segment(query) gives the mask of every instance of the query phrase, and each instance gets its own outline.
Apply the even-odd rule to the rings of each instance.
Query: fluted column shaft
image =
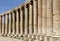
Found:
[[[8,33],[8,14],[6,14],[6,20],[5,31],[5,35],[9,34]]]
[[[51,36],[53,29],[53,0],[47,0],[47,33],[50,37]]]
[[[28,7],[29,6],[25,5],[25,35],[29,34],[28,33]]]
[[[16,33],[18,36],[19,32],[19,14],[17,9],[16,11],[17,16],[16,20],[17,18],[16,29]]]
[[[53,31],[55,34],[56,35],[60,35],[60,0],[53,0]]]
[[[46,34],[47,26],[47,15],[46,12],[47,14],[46,7],[46,3],[47,1],[46,0],[42,0],[42,34],[45,35]]]
[[[10,12],[9,17],[9,36],[11,34],[12,26],[12,14]]]
[[[38,0],[38,34],[40,35],[42,31],[42,0]]]
[[[37,0],[34,0],[33,3],[34,8],[33,6],[34,17],[34,34],[36,35],[38,31],[37,20]]]
[[[2,17],[2,36],[4,33],[4,14]]]
[[[23,9],[21,7],[20,12],[20,33],[22,36],[23,32]]]
[[[34,4],[30,2],[29,5],[29,34],[33,35],[32,34],[32,23],[33,11],[33,5],[31,4]]]
[[[0,34],[1,36],[1,32],[2,24],[2,15],[0,15]]]
[[[12,29],[13,33],[12,31],[13,36],[15,33],[15,13],[13,11],[12,13],[13,17],[12,15],[13,20],[12,20],[13,22],[12,27],[13,25]]]

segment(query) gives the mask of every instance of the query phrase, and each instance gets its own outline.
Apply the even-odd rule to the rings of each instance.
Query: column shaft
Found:
[[[32,34],[32,23],[33,11],[33,5],[31,4],[34,4],[30,2],[29,7],[29,34]]]
[[[53,0],[53,31],[55,34],[56,35],[60,35],[60,6],[59,8],[60,4],[60,0]]]
[[[28,8],[26,4],[25,9],[25,33],[27,36],[28,32]]]
[[[38,0],[38,34],[40,35],[42,31],[42,0]]]
[[[53,1],[51,0],[47,0],[47,34],[50,36],[52,34],[53,28]]]
[[[37,11],[37,2],[38,1],[34,0],[33,3],[34,8],[33,6],[34,18],[34,34],[37,34],[38,30],[37,32],[38,29],[37,24],[37,16],[38,18],[37,14],[38,16]]]
[[[12,16],[10,12],[9,17],[9,34],[11,34],[12,26]]]
[[[17,16],[16,20],[17,18],[16,29],[16,34],[19,34],[19,14],[17,9],[16,12]]]
[[[23,32],[23,11],[21,7],[20,12],[20,33],[22,36]]]
[[[0,34],[1,36],[1,32],[2,24],[2,15],[0,15]]]
[[[46,7],[46,3],[47,1],[46,0],[42,0],[42,33],[43,35],[46,34],[47,26],[47,15],[46,12],[47,14]]]
[[[13,25],[12,30],[14,31],[12,33],[14,36],[15,32],[15,13],[13,11],[12,13],[13,17],[12,15],[13,19],[13,24],[12,27]]]
[[[2,17],[2,36],[4,33],[4,14]]]
[[[5,22],[6,20],[5,31],[5,35],[9,34],[8,33],[8,14],[6,14],[6,18]]]

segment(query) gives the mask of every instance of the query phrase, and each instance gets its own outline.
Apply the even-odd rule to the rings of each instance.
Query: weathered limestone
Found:
[[[29,6],[29,34],[28,38],[31,38],[33,33],[32,32],[33,28],[32,30],[33,26],[33,1],[30,1]]]
[[[2,32],[2,15],[0,15],[0,36]]]
[[[8,32],[8,14],[5,15],[6,17],[5,23],[6,21],[5,28],[5,32],[4,36],[7,36]]]
[[[28,4],[26,4],[25,7],[25,35],[29,34],[28,33]]]
[[[34,25],[33,23],[34,31],[34,35],[36,35],[38,31],[37,20],[38,15],[37,17],[38,13],[37,15],[37,0],[34,0],[33,3],[33,7],[34,19]]]
[[[51,38],[50,36],[49,41],[54,41],[52,36]]]
[[[12,30],[12,13],[9,13],[9,31],[8,36],[9,36],[13,33],[11,32]]]
[[[46,4],[47,6],[47,1],[46,0],[42,0],[42,34],[45,35],[46,35],[47,25],[47,11],[46,6],[47,8]]]
[[[19,25],[19,14],[17,9],[16,12],[16,17],[17,15],[16,22],[17,20],[16,25],[16,35],[19,35],[19,28],[20,30]]]
[[[15,14],[16,13],[12,12],[13,17],[12,15],[12,22],[13,20],[12,25],[12,36],[16,35],[15,34]]]
[[[53,35],[60,35],[60,0],[53,0],[53,31],[55,34]]]
[[[2,35],[4,35],[4,15],[2,15]]]
[[[42,31],[42,0],[38,0],[38,35],[41,35]]]
[[[53,0],[47,0],[47,36],[51,36],[53,32]]]
[[[23,8],[21,6],[20,13],[20,35],[23,35]]]
[[[8,36],[6,35],[11,36],[15,38],[19,38],[26,41],[30,40],[30,41],[34,40],[32,41],[60,41],[59,39],[60,37],[60,0],[27,0],[29,1],[25,1],[27,2],[22,5],[8,12],[5,12],[5,14],[0,15],[0,34],[3,36]]]
[[[1,20],[0,22],[0,35],[1,33]],[[1,19],[1,14],[0,16],[0,21]]]

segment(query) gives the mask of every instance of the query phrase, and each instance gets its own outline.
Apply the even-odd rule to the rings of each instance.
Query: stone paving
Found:
[[[0,36],[0,41],[22,41],[24,40],[14,38],[4,37]]]

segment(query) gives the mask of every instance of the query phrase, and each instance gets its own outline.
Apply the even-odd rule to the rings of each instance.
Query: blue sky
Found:
[[[0,13],[4,12],[10,9],[14,8],[19,5],[26,1],[27,0],[0,0]]]

